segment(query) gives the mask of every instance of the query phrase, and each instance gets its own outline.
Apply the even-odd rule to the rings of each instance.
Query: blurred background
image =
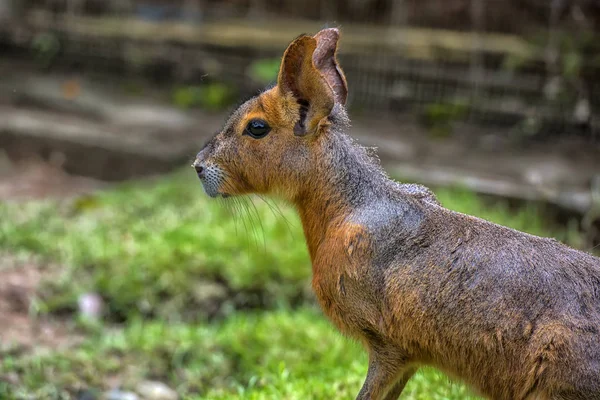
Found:
[[[377,147],[382,163],[393,179],[430,185],[445,206],[536,234],[555,237],[577,248],[597,253],[600,235],[600,2],[596,0],[221,0],[0,0],[0,399],[165,399],[353,399],[366,373],[366,358],[360,348],[339,336],[319,312],[310,289],[310,267],[299,222],[289,206],[261,197],[218,202],[207,200],[189,163],[207,138],[217,131],[235,105],[275,81],[282,52],[297,35],[333,26],[342,27],[339,57],[350,87],[351,134],[362,144]],[[403,399],[475,399],[464,386],[431,369],[412,378]]]

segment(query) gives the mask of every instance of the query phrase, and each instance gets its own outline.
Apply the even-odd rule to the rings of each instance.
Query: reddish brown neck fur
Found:
[[[329,229],[335,227],[345,216],[348,212],[343,212],[343,206],[340,200],[333,199],[324,202],[314,198],[301,198],[296,204],[303,228],[310,256],[314,267],[314,260],[320,244],[326,236]]]

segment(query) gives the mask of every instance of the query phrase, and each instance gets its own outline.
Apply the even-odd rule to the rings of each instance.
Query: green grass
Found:
[[[237,313],[222,322],[210,324],[168,324],[158,321],[133,321],[121,330],[106,330],[95,333],[76,349],[68,353],[15,358],[5,357],[0,364],[0,372],[11,370],[22,376],[23,391],[38,398],[68,398],[69,388],[82,387],[101,388],[105,379],[111,376],[120,376],[124,389],[133,389],[137,381],[149,376],[166,382],[188,399],[352,399],[358,391],[366,373],[367,358],[359,346],[344,340],[314,308],[302,308],[292,312],[283,310],[250,314]],[[406,389],[405,399],[469,399],[465,386],[451,383],[439,373],[428,368],[413,378]],[[16,397],[20,392],[0,384],[0,395],[3,399]]]
[[[20,377],[19,389],[0,382],[0,398],[68,398],[67,394],[80,387],[104,389],[108,379],[117,375],[128,389],[141,379],[161,379],[188,399],[353,399],[366,373],[366,357],[358,346],[341,337],[315,308],[309,286],[311,270],[299,222],[290,207],[275,208],[256,199],[256,205],[237,203],[238,213],[233,213],[226,204],[206,198],[192,171],[182,171],[152,182],[123,185],[109,191],[68,202],[5,203],[0,205],[0,252],[28,255],[62,266],[41,288],[36,312],[72,317],[80,293],[98,292],[108,305],[105,325],[78,328],[86,335],[85,342],[66,352],[0,354],[0,378],[12,372]],[[575,242],[577,235],[544,222],[543,212],[532,204],[512,212],[505,203],[490,204],[463,190],[436,190],[444,206],[529,232]],[[426,370],[412,378],[402,398],[409,399],[468,399],[468,391],[461,384],[451,384],[438,371]]]
[[[283,211],[285,218],[275,217],[270,207],[255,207],[247,205],[237,207],[250,212],[237,219],[222,203],[207,199],[193,174],[180,173],[158,182],[127,186],[92,197],[61,205],[55,203],[5,204],[0,207],[0,249],[33,253],[66,266],[64,273],[46,287],[43,304],[50,312],[73,308],[80,293],[94,290],[107,299],[110,313],[125,319],[138,314],[171,318],[184,318],[182,310],[194,309],[195,317],[202,317],[207,300],[202,293],[208,283],[222,285],[221,292],[236,295],[231,304],[223,304],[223,310],[238,307],[264,307],[301,298],[308,289],[306,284],[310,269],[302,235],[297,221],[291,229],[287,221],[295,216],[287,209]]]

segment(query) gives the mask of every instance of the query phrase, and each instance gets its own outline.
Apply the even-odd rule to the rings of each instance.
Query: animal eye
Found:
[[[256,139],[262,138],[266,136],[270,132],[271,128],[264,120],[258,119],[254,119],[249,122],[244,131],[244,133]]]

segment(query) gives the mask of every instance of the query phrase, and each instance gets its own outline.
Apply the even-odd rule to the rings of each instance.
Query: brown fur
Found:
[[[347,94],[346,80],[336,58],[338,30],[329,28],[312,37],[303,35],[292,42],[284,54],[277,86],[246,102],[233,114],[221,132],[214,137],[199,154],[194,165],[210,196],[256,193],[280,196],[296,206],[301,219],[313,267],[313,287],[324,312],[343,333],[361,341],[369,352],[369,372],[358,399],[397,399],[408,380],[421,365],[432,365],[470,384],[478,393],[493,399],[519,400],[600,399],[600,260],[551,240],[532,236],[443,208],[428,189],[418,185],[402,185],[388,179],[375,158],[345,135],[348,122],[344,108]],[[250,120],[264,119],[272,128],[268,135],[258,139],[243,133]]]

